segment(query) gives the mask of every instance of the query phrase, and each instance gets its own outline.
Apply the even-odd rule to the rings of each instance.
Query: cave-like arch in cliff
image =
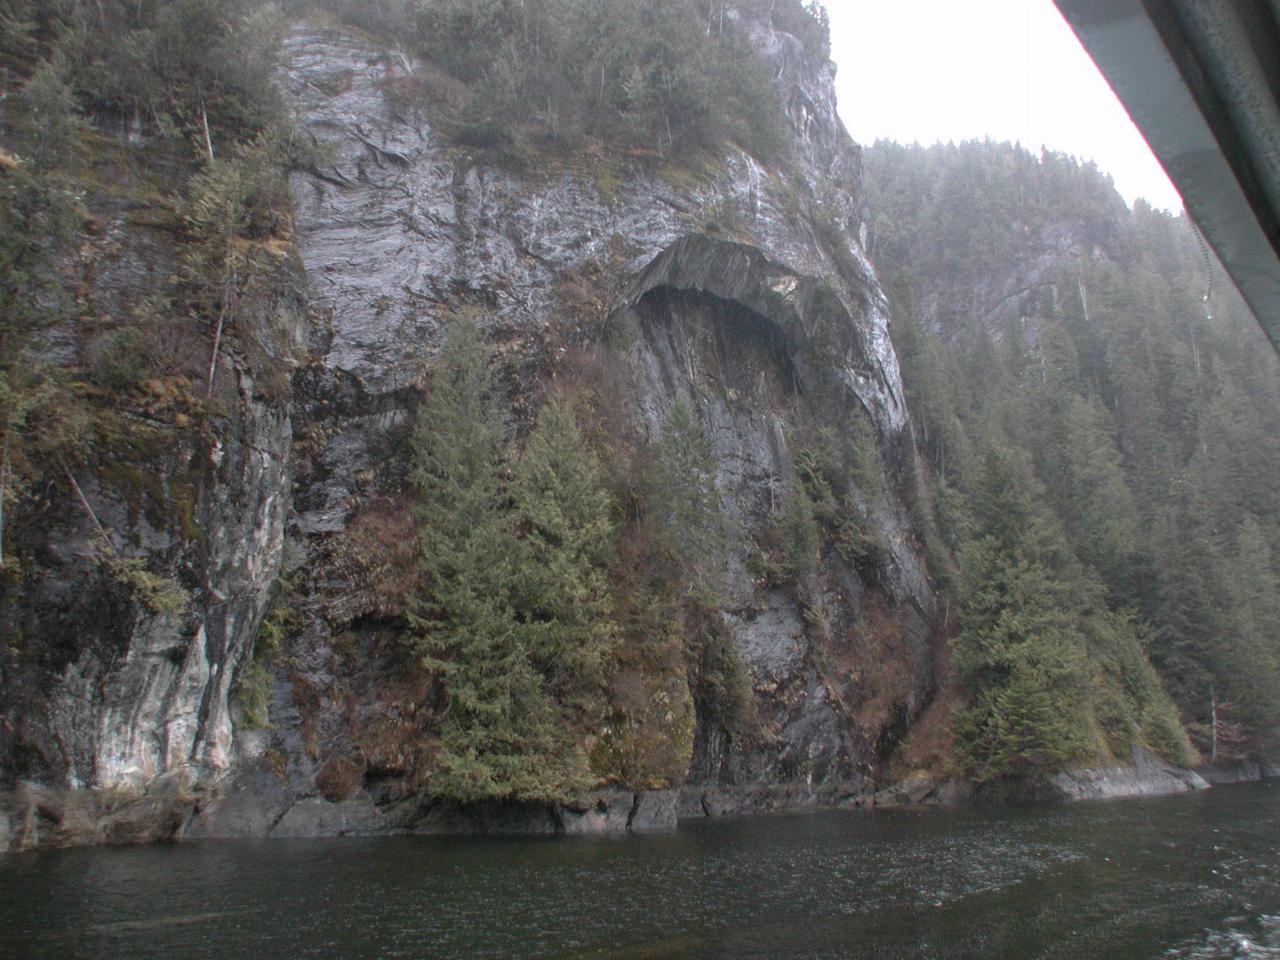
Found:
[[[802,390],[820,364],[836,372],[852,401],[861,404],[885,434],[896,434],[905,423],[897,396],[867,385],[882,379],[874,369],[874,353],[864,341],[864,323],[852,313],[844,297],[823,277],[803,274],[779,262],[754,245],[700,234],[683,235],[661,251],[634,279],[621,306],[632,309],[644,298],[662,289],[708,296],[742,309],[768,325],[774,341],[785,345],[787,363],[796,370]],[[869,314],[873,306],[864,292],[855,308]]]

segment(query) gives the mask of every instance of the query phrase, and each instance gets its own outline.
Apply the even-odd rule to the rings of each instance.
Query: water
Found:
[[[77,850],[0,857],[0,958],[237,958],[645,958],[1148,958],[1166,960],[1280,957],[1280,783],[1218,788],[1195,796],[1055,806],[823,813],[690,824],[670,836],[505,840],[405,838],[305,841],[231,841],[163,847]]]

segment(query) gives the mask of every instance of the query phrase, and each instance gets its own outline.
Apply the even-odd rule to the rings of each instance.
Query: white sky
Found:
[[[1037,153],[1042,146],[1093,161],[1114,179],[1117,188],[1130,204],[1140,195],[1159,208],[1181,210],[1180,198],[1107,83],[1050,0],[826,0],[832,26],[832,57],[839,67],[836,84],[841,115],[855,140],[868,145],[878,138],[925,144],[978,138],[1015,141]]]

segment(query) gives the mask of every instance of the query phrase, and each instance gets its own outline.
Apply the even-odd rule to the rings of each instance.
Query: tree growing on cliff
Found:
[[[65,54],[59,49],[38,66],[21,92],[26,110],[25,122],[21,125],[25,141],[29,146],[31,163],[34,169],[43,172],[59,167],[68,161],[89,126],[79,112],[79,106],[69,80],[70,68]]]
[[[715,481],[715,463],[710,444],[701,424],[687,404],[680,400],[671,408],[664,421],[662,434],[655,447],[655,457],[648,484],[651,513],[656,520],[655,545],[675,571],[680,591],[686,595],[713,592],[725,537],[722,503]]]
[[[636,151],[671,158],[688,157],[700,151],[718,152],[733,141],[769,163],[785,157],[787,140],[785,116],[768,66],[752,47],[739,19],[708,8],[701,0],[419,0],[388,0],[376,4],[362,0],[319,0],[349,22],[406,40],[413,38],[424,57],[469,88],[466,104],[440,126],[465,143],[528,162],[530,153],[553,144],[574,149],[587,139],[616,143]],[[827,33],[817,14],[794,0],[774,0],[778,25],[813,45]]]
[[[282,227],[289,205],[287,182],[283,175],[283,155],[279,144],[263,135],[253,141],[238,145],[225,156],[212,161],[191,180],[188,199],[181,210],[186,235],[179,253],[181,293],[192,315],[209,319],[211,345],[205,392],[211,396],[223,342],[235,319],[240,302],[280,267],[276,258],[264,250],[261,243]]]
[[[564,702],[573,703],[589,697],[602,687],[607,661],[618,631],[608,570],[614,543],[613,503],[605,487],[602,469],[577,426],[570,403],[553,398],[539,412],[537,424],[514,471],[511,493],[517,529],[521,536],[513,582],[514,600],[521,631],[531,657]]]
[[[934,504],[960,503],[987,530],[1016,527],[1021,505],[1004,521],[989,509],[980,488],[981,450],[994,441],[1024,455],[1038,483],[1030,495],[1041,515],[1056,519],[1061,557],[1075,556],[1074,570],[1051,565],[1056,580],[1075,582],[1063,601],[1072,603],[1097,669],[1091,707],[1113,751],[1137,721],[1140,740],[1172,759],[1189,752],[1178,718],[1187,722],[1207,756],[1226,700],[1243,726],[1244,749],[1268,750],[1280,697],[1275,631],[1258,631],[1253,598],[1272,596],[1280,544],[1280,387],[1275,357],[1247,310],[1203,250],[1190,223],[1139,203],[1129,212],[1103,174],[1057,155],[1034,156],[1008,145],[974,144],[923,149],[880,143],[865,153],[869,206],[883,211],[877,222],[877,260],[895,308],[895,336],[915,425],[938,487],[945,476],[947,494]],[[975,323],[989,305],[964,301],[944,291],[989,289],[1025,269],[1028,254],[1058,259],[1049,279],[997,330],[995,314]],[[1050,250],[1026,238],[1067,234],[1075,235],[1082,248]],[[941,523],[952,550],[984,533]]]
[[[62,142],[38,148],[39,162],[22,160],[0,148],[0,567],[3,563],[7,510],[21,500],[40,472],[40,461],[76,449],[76,431],[69,425],[79,419],[76,400],[50,365],[39,360],[32,348],[40,331],[55,323],[66,298],[57,265],[78,235],[85,211],[71,180],[55,169],[75,144]],[[63,133],[80,129],[83,121],[67,121]],[[56,91],[40,95],[61,104],[60,94]],[[39,125],[34,115],[26,117],[32,127]]]
[[[1224,560],[1227,577],[1226,594],[1230,603],[1224,619],[1228,633],[1210,653],[1210,661],[1216,674],[1224,679],[1219,688],[1237,704],[1240,716],[1260,733],[1264,746],[1270,747],[1280,739],[1280,702],[1276,699],[1280,686],[1280,652],[1275,641],[1277,625],[1280,621],[1280,578],[1275,574],[1272,549],[1256,516],[1246,515],[1236,531],[1236,547]]]
[[[547,635],[563,643],[567,638],[551,629],[531,631],[529,616],[521,616],[517,584],[526,583],[509,500],[501,482],[503,417],[489,368],[489,354],[473,321],[462,319],[453,324],[429,395],[419,410],[413,441],[412,481],[419,492],[419,565],[425,588],[408,602],[409,647],[423,665],[439,678],[447,703],[439,735],[440,747],[428,787],[435,796],[466,802],[495,798],[563,802],[589,783],[588,764],[542,671],[557,661]],[[539,486],[530,478],[520,485],[526,512],[549,526],[551,510],[526,491]]]
[[[956,714],[956,742],[966,766],[980,779],[1057,769],[1067,762],[1127,757],[1130,745],[1140,743],[1175,761],[1186,761],[1190,751],[1174,712],[1143,652],[1135,619],[1106,609],[1106,589],[1093,571],[1079,562],[1058,520],[1044,505],[1045,494],[1033,476],[1030,458],[994,443],[980,457],[968,483],[976,524],[974,538],[962,551],[967,586],[959,633],[952,642],[953,663],[966,699]]]

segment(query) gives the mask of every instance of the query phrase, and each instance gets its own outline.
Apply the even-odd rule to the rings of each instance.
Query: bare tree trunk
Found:
[[[1211,694],[1211,728],[1212,732],[1211,741],[1211,763],[1217,763],[1218,747],[1218,714],[1215,691],[1211,684],[1210,696]]]
[[[1210,300],[1213,289],[1213,265],[1210,255],[1209,248],[1198,226],[1192,220],[1192,227],[1200,249],[1204,263],[1206,286],[1202,299],[1202,303],[1206,321],[1211,323],[1213,319],[1210,304]]]
[[[108,536],[76,480],[68,468],[64,466],[64,471],[70,483],[80,502],[86,511],[109,554],[114,554],[114,549]]]
[[[206,401],[211,400],[217,363],[227,310],[227,305],[224,299],[216,327],[207,378]]]
[[[203,134],[209,162],[213,164],[215,157],[203,94],[201,94],[200,99],[201,115]]]
[[[206,401],[211,399],[220,347],[235,280],[231,267],[231,253],[228,251],[224,268],[224,286],[218,321],[216,326],[207,379],[206,396]]]

